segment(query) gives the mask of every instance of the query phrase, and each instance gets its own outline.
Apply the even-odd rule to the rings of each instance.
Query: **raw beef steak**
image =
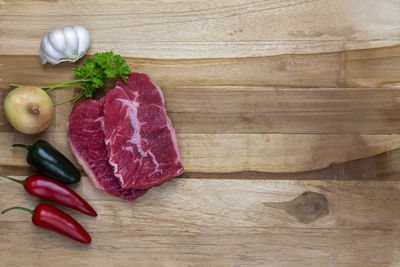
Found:
[[[104,98],[97,100],[86,100],[76,104],[70,116],[67,126],[68,139],[71,150],[82,167],[88,176],[93,185],[98,189],[127,200],[133,200],[144,194],[146,190],[125,189],[121,188],[117,177],[114,176],[113,170],[108,161],[107,149],[105,143],[103,107],[104,107]]]
[[[184,171],[174,129],[164,106],[164,99],[160,88],[153,83],[148,75],[139,73],[131,73],[126,84],[120,79],[113,90],[109,91],[105,98],[104,110],[106,143],[109,154],[109,162],[114,169],[114,174],[119,180],[121,187],[143,189],[158,185],[170,179],[179,175]]]

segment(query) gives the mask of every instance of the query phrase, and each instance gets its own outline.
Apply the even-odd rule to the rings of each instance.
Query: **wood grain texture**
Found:
[[[162,86],[166,99],[167,109],[178,131],[182,133],[337,133],[382,134],[399,133],[399,90],[395,86],[399,84],[400,70],[400,46],[387,48],[357,51],[347,51],[345,57],[339,53],[329,53],[314,55],[292,55],[260,58],[197,60],[176,60],[175,61],[128,59],[134,70],[149,73],[157,83]],[[42,85],[73,79],[70,64],[41,67],[38,57],[0,56],[0,87],[5,88],[0,93],[3,98],[7,92],[8,84],[13,83]],[[52,96],[57,101],[71,97],[74,93],[73,89],[57,90]],[[55,121],[60,122],[67,118],[69,113],[68,108],[63,106],[56,113],[64,118]],[[334,88],[284,88],[296,84],[302,87],[317,87],[330,86]],[[0,120],[6,130],[13,130],[9,125]],[[377,86],[389,86],[393,88],[373,88]],[[365,88],[345,88],[353,86],[362,86]],[[108,89],[113,86],[110,82]],[[25,70],[19,75],[21,69]]]
[[[50,30],[48,21],[51,21],[52,28],[63,27],[64,25],[79,24],[88,28],[94,41],[91,48],[92,53],[111,49],[127,56],[153,58],[194,58],[259,56],[294,53],[314,53],[386,46],[399,43],[400,8],[396,0],[379,1],[367,0],[361,6],[357,0],[316,1],[310,0],[283,1],[279,0],[267,1],[236,0],[212,1],[119,1],[117,5],[110,1],[91,1],[72,3],[68,1],[42,1],[31,3],[27,1],[1,1],[2,7],[0,15],[0,54],[36,55],[41,37]],[[26,3],[30,3],[29,16],[23,16]]]
[[[248,86],[309,88],[320,87],[324,88],[363,87],[394,87],[400,83],[400,46],[382,48],[326,53],[299,55],[294,54],[264,57],[225,58],[172,60],[139,58],[127,58],[128,63],[134,71],[148,73],[160,87],[227,86]],[[72,79],[71,64],[65,64],[54,66],[41,66],[38,56],[0,56],[0,72],[1,76],[0,87],[8,87],[8,83],[16,83],[29,84],[37,82],[44,84],[58,83],[62,81]]]
[[[178,134],[178,141],[181,151],[185,172],[224,173],[250,171],[273,173],[291,173],[317,170],[327,168],[334,164],[366,158],[371,158],[387,151],[400,149],[400,135],[322,135],[296,134],[287,136],[283,134]],[[18,133],[0,133],[0,141],[2,152],[0,156],[2,166],[27,167],[25,156],[27,151],[23,149],[11,149],[10,144],[23,142],[28,143],[33,143],[37,136],[27,137]],[[49,132],[40,136],[50,142],[72,160],[74,159],[72,154],[69,150],[66,134]],[[363,167],[365,171],[371,172],[371,169],[385,168],[386,170],[394,168],[389,165],[379,166],[374,165],[374,159]]]
[[[321,89],[299,88],[232,87],[204,87],[189,88],[167,88],[163,90],[167,103],[167,110],[174,122],[177,130],[182,133],[246,133],[250,134],[269,133],[307,133],[352,134],[383,134],[400,133],[400,90],[390,88],[325,88]]]
[[[93,236],[93,244],[85,246],[31,225],[29,214],[15,211],[0,216],[0,266],[11,266],[343,266],[397,266],[400,261],[400,217],[397,211],[400,204],[400,6],[397,0],[372,1],[336,0],[254,1],[250,0],[196,1],[93,1],[20,1],[0,0],[0,172],[19,178],[35,173],[25,162],[26,152],[20,149],[11,150],[9,145],[15,142],[31,143],[40,138],[50,141],[76,164],[68,146],[65,128],[72,106],[68,104],[57,107],[52,125],[43,134],[28,136],[16,132],[6,120],[2,105],[10,83],[45,85],[73,79],[71,69],[81,63],[41,66],[38,55],[40,39],[53,28],[80,24],[88,28],[92,39],[88,54],[111,50],[124,56],[134,71],[148,73],[163,90],[168,113],[177,131],[185,172],[179,178],[153,189],[133,203],[125,201],[95,190],[84,175],[81,184],[71,186],[95,207],[100,216],[92,218],[66,208]],[[3,179],[0,184],[0,209],[16,205],[32,208],[40,201],[26,194],[21,186]],[[75,89],[60,89],[51,93],[52,100],[58,101],[71,97]],[[98,97],[113,87],[115,81],[109,81]]]

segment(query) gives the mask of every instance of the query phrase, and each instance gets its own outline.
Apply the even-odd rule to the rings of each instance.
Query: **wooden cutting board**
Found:
[[[0,101],[10,90],[9,83],[44,85],[66,81],[74,77],[71,71],[77,64],[41,65],[38,56],[40,40],[51,29],[80,24],[89,30],[92,40],[89,54],[111,50],[124,56],[134,71],[148,73],[161,88],[165,96],[167,111],[177,131],[185,169],[182,176],[151,190],[135,202],[124,201],[94,189],[86,178],[73,188],[88,200],[100,214],[96,219],[65,209],[92,234],[93,243],[87,246],[33,226],[27,213],[13,212],[0,216],[0,265],[5,266],[226,266],[394,266],[400,263],[400,86],[400,6],[397,0],[375,1],[338,0],[304,1],[129,1],[0,1]],[[34,172],[25,164],[25,151],[9,149],[11,144],[17,142],[31,143],[40,138],[48,140],[76,163],[68,147],[65,128],[72,106],[67,104],[57,107],[54,123],[42,135],[28,136],[16,132],[5,119],[2,106],[0,110],[0,172],[20,179]],[[40,201],[26,194],[20,185],[0,179],[0,210],[16,205],[32,208]],[[55,102],[73,96],[74,89],[60,89],[50,93]],[[99,96],[114,86],[110,82]]]

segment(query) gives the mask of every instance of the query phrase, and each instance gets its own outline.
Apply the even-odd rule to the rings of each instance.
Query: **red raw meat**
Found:
[[[104,98],[97,100],[86,100],[76,104],[70,116],[67,126],[68,141],[72,152],[88,176],[93,185],[100,190],[127,200],[134,200],[144,194],[148,190],[125,189],[121,188],[117,177],[114,176],[113,169],[109,164],[106,146],[104,141],[105,137],[104,130],[104,116],[103,112],[104,102]]]
[[[116,83],[116,87],[105,96],[104,112],[105,122],[105,142],[107,146],[110,165],[114,168],[114,175],[118,178],[122,188],[132,188],[143,189],[158,185],[183,173],[183,167],[174,129],[164,106],[164,99],[160,88],[153,83],[148,75],[139,73],[131,73],[127,84],[120,80]]]

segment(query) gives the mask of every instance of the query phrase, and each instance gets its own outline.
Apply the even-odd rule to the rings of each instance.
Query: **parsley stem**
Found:
[[[44,89],[47,93],[53,90],[54,89],[59,88],[74,87],[80,87],[80,85],[78,84],[68,84],[70,85],[66,85],[58,87],[52,87],[48,89]]]
[[[84,94],[84,90],[82,89],[78,94],[70,98],[60,102],[55,103],[53,106],[55,107],[59,105],[67,103],[73,101],[74,103],[78,101]]]
[[[75,96],[69,99],[63,100],[65,101],[58,102],[53,105],[55,107],[62,104],[72,101],[75,99]]]
[[[75,79],[77,80],[73,80],[66,82],[58,84],[46,86],[39,86],[40,88],[45,89],[49,89],[54,87],[55,89],[55,87],[59,88],[60,87],[64,87],[69,84],[73,83],[89,81],[89,79]]]
[[[81,90],[81,91],[75,98],[73,102],[75,103],[84,95],[85,91],[83,90]]]
[[[9,84],[9,86],[14,87],[20,87],[24,85],[14,84]]]
[[[74,83],[77,83],[81,82],[90,81],[87,79],[77,79],[79,80],[74,80],[58,84],[47,86],[39,86],[39,87],[47,92],[48,92],[54,89],[59,88],[67,87],[78,86]]]

